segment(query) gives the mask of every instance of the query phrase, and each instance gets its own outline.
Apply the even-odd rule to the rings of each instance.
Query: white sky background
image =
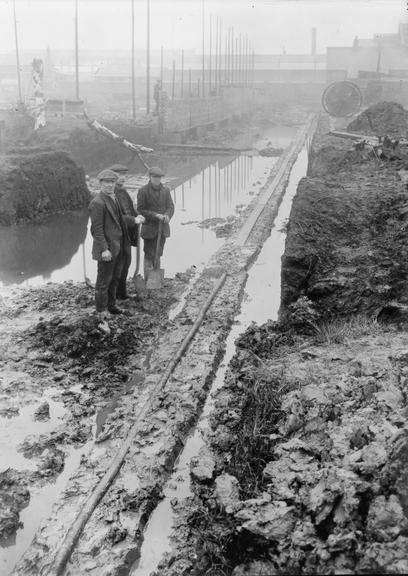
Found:
[[[213,16],[213,34],[215,27],[215,19],[218,15],[222,22],[223,37],[227,28],[233,25],[235,34],[248,34],[256,53],[282,53],[283,49],[288,53],[311,53],[311,27],[317,27],[317,52],[324,53],[327,46],[346,46],[351,44],[354,37],[369,38],[375,33],[396,32],[400,21],[408,21],[408,10],[406,0],[204,0],[206,33],[208,50],[209,14]],[[74,0],[16,0],[19,44],[20,50],[39,49],[44,50],[48,45],[53,49],[74,48]],[[79,0],[79,49],[126,49],[131,47],[131,0]],[[201,30],[202,0],[150,0],[151,28],[151,49],[159,49],[162,45],[166,50],[191,49],[201,53],[202,41]],[[13,0],[0,0],[0,52],[14,51]],[[135,0],[136,37],[135,44],[136,48],[144,49],[146,45],[146,0]]]

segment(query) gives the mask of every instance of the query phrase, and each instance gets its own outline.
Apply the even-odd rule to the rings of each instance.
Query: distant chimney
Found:
[[[317,30],[314,26],[312,29],[312,38],[311,53],[312,55],[316,55],[316,42]]]

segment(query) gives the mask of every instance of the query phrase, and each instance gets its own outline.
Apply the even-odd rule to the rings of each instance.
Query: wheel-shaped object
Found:
[[[362,95],[359,87],[351,81],[338,81],[329,85],[325,90],[322,96],[322,104],[325,111],[330,115],[336,117],[348,117],[354,115],[360,110],[362,103]]]

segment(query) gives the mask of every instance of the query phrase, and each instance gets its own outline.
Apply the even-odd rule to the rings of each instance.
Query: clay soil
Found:
[[[172,550],[160,564],[156,575],[266,576],[284,574],[404,574],[408,572],[408,427],[408,353],[406,285],[407,279],[406,260],[408,199],[405,175],[408,155],[403,147],[378,156],[369,149],[357,150],[349,143],[327,136],[328,120],[322,118],[314,139],[308,176],[300,182],[290,218],[282,272],[282,304],[280,321],[251,326],[236,342],[236,353],[229,366],[223,387],[218,393],[200,469],[195,462],[190,470],[194,497],[173,503],[177,523],[172,535]],[[392,110],[407,115],[395,104],[383,104],[368,111],[371,120],[387,130],[386,119],[393,118]],[[368,113],[363,113],[349,129],[362,127]]]

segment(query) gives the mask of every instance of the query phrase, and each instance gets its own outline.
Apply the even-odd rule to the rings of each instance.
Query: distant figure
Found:
[[[92,257],[97,261],[97,278],[95,286],[95,298],[96,312],[105,318],[108,313],[120,315],[123,311],[116,304],[116,293],[121,274],[123,262],[122,254],[124,242],[129,242],[127,228],[118,202],[115,196],[114,187],[118,177],[112,170],[106,169],[99,173],[97,177],[99,181],[101,190],[90,203],[89,208],[91,220],[91,233],[93,237]]]
[[[137,226],[145,221],[145,217],[138,215],[131,197],[124,186],[128,169],[125,165],[115,164],[110,168],[118,177],[115,184],[114,190],[115,196],[120,206],[127,229],[128,234],[123,238],[122,263],[122,270],[117,289],[117,299],[124,300],[128,298],[126,282],[129,268],[131,263],[131,246],[137,246]]]
[[[151,167],[149,170],[150,181],[138,191],[137,206],[138,213],[145,217],[146,221],[142,226],[141,235],[144,241],[144,277],[147,282],[150,271],[153,267],[158,236],[159,222],[162,221],[162,234],[160,238],[159,259],[162,255],[166,238],[170,236],[170,231],[169,222],[174,213],[174,204],[170,193],[170,189],[162,184],[161,179],[165,173],[158,167]],[[160,268],[160,262],[157,267]]]

